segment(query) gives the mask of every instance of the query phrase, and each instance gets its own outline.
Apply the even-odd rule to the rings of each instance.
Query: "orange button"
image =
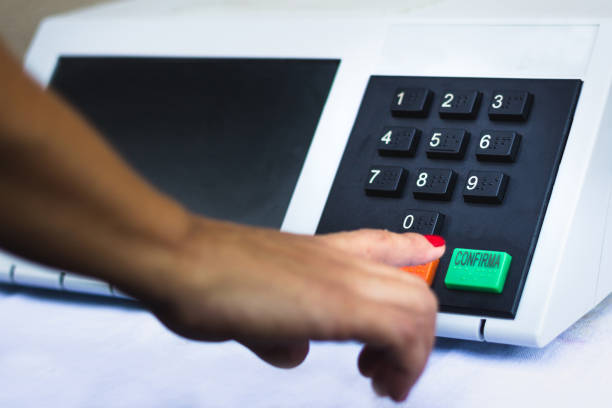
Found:
[[[431,285],[433,281],[439,262],[439,260],[436,260],[429,263],[423,265],[411,266],[407,266],[400,268],[404,271],[409,272],[415,274],[420,277],[427,282],[428,285]]]

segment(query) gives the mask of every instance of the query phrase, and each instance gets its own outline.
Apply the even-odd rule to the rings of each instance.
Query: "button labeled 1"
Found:
[[[394,197],[398,197],[401,195],[407,174],[407,172],[404,168],[397,166],[388,166],[383,165],[379,166],[371,166],[366,177],[365,190],[367,195],[373,195]]]
[[[503,201],[509,177],[502,172],[488,171],[470,171],[463,191],[464,202],[500,204]]]
[[[428,113],[430,102],[432,98],[432,93],[429,89],[421,88],[400,88],[396,90],[391,106],[391,111],[393,116],[410,117],[426,117]]]

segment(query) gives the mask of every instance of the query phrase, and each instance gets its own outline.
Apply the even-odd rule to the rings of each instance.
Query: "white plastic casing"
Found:
[[[12,269],[14,261],[11,257],[1,252],[0,253],[0,283],[12,283]]]
[[[20,260],[15,262],[13,274],[13,282],[20,285],[37,287],[41,288],[61,290],[61,274],[56,271],[38,264],[28,262],[24,260]]]
[[[62,285],[64,290],[105,296],[113,296],[113,292],[110,285],[108,283],[95,279],[81,276],[69,273],[63,276]]]
[[[47,85],[59,57],[68,55],[123,56],[308,58],[329,58],[342,60],[283,223],[282,230],[295,233],[314,234],[369,77],[375,75],[529,78],[570,78],[584,81],[574,120],[535,251],[516,317],[509,319],[439,313],[436,332],[440,336],[532,346],[544,346],[612,291],[612,234],[607,215],[610,204],[612,162],[609,158],[612,151],[610,88],[612,75],[612,23],[607,20],[490,20],[435,20],[369,16],[335,17],[321,14],[293,15],[286,13],[271,13],[267,15],[220,11],[192,16],[167,14],[140,18],[128,14],[120,19],[110,13],[85,13],[47,19],[39,28],[26,59],[26,69],[42,84]],[[70,279],[66,289],[102,287]],[[26,283],[17,264],[16,282]]]

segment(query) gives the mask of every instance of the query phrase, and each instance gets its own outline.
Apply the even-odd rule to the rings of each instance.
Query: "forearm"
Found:
[[[424,367],[433,343],[437,303],[433,294],[419,278],[400,272],[396,266],[423,264],[439,258],[445,249],[438,238],[431,243],[422,235],[369,230],[309,237],[215,221],[194,216],[139,178],[88,125],[53,95],[34,85],[0,47],[0,232],[0,246],[51,265],[108,280],[142,300],[169,328],[186,337],[203,340],[237,339],[270,363],[284,367],[297,365],[307,356],[309,340],[358,340],[368,344],[359,357],[360,372],[371,379],[379,394],[403,400]]]
[[[0,44],[0,189],[2,196],[0,203],[0,246],[19,254],[55,266],[130,286],[132,281],[142,279],[145,272],[149,276],[173,262],[174,249],[188,233],[191,217],[180,205],[158,192],[139,177],[120,159],[93,128],[72,111],[50,92],[44,91],[30,80]]]

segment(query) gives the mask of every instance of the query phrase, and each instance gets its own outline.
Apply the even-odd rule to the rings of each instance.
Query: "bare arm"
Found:
[[[433,247],[424,237],[414,234],[401,235],[371,230],[314,237],[295,235],[212,220],[192,214],[139,177],[117,156],[96,131],[51,92],[44,91],[25,75],[0,43],[0,240],[0,247],[50,265],[106,280],[141,300],[169,328],[182,335],[196,339],[214,341],[236,339],[270,363],[284,367],[297,365],[307,356],[309,340],[358,340],[366,343],[359,362],[361,373],[372,378],[376,391],[397,400],[404,399],[424,367],[433,343],[436,301],[431,291],[417,278],[398,271],[394,266],[424,263],[442,256],[445,247]]]

